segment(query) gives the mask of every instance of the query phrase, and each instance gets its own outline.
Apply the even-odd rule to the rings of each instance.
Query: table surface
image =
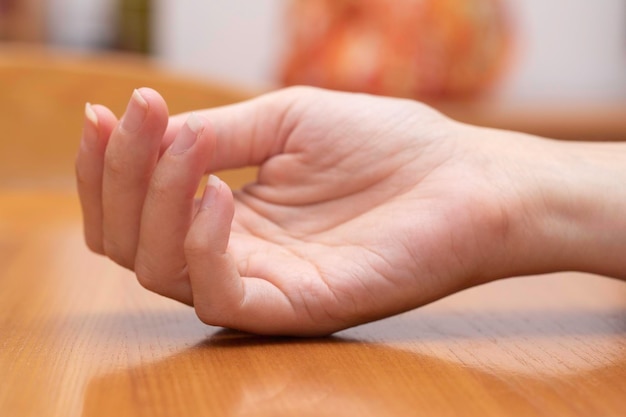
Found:
[[[121,112],[131,89],[142,84],[155,86],[167,96],[173,112],[236,101],[241,95],[156,74],[143,64],[136,66],[109,57],[84,60],[3,48],[0,55],[0,321],[0,417],[81,416],[393,416],[626,416],[626,283],[575,273],[507,280],[468,290],[411,312],[320,339],[299,339],[256,337],[203,325],[190,308],[142,290],[130,272],[88,252],[83,243],[79,207],[71,185],[72,161],[82,117],[84,101],[104,102]],[[467,122],[514,129],[570,139],[626,139],[624,103],[599,109],[570,110],[512,109],[494,105],[444,106],[448,114]],[[221,176],[235,186],[243,174],[234,173]]]
[[[571,273],[506,280],[471,289],[405,314],[341,332],[330,338],[308,339],[258,337],[203,325],[188,307],[147,292],[138,285],[131,273],[87,251],[83,244],[78,203],[71,189],[46,190],[25,187],[0,189],[0,416],[211,416],[503,416],[626,416],[626,283],[588,275]]]

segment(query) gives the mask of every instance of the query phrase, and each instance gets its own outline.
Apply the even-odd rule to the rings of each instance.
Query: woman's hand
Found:
[[[87,246],[135,272],[143,287],[193,306],[204,322],[259,333],[313,335],[324,334],[405,311],[472,285],[507,276],[553,270],[564,266],[558,250],[547,245],[540,251],[524,240],[537,220],[549,212],[550,186],[545,184],[555,152],[550,151],[557,145],[539,139],[475,128],[453,122],[424,105],[411,101],[292,87],[244,103],[168,118],[166,103],[153,89],[136,90],[121,121],[103,106],[89,107],[77,163],[78,188],[83,209]],[[250,165],[260,166],[257,181],[234,193],[217,177],[210,177],[202,199],[194,199],[203,174]]]

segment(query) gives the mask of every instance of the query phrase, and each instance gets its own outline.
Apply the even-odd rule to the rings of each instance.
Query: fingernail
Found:
[[[98,134],[98,127],[99,123],[97,115],[93,109],[90,103],[86,103],[84,112],[85,114],[85,119],[83,127],[83,131],[81,144],[82,146],[91,147],[93,143],[97,140]]]
[[[213,175],[209,175],[207,183],[202,200],[201,205],[201,210],[207,209],[214,205],[217,195],[221,186],[221,180],[217,176]]]
[[[99,121],[98,122],[98,117],[94,110],[93,109],[91,103],[87,102],[85,105],[85,115],[88,120],[92,123],[94,127],[98,127]]]
[[[198,136],[202,131],[204,127],[201,120],[195,113],[191,113],[184,126],[180,131],[171,146],[170,151],[174,155],[183,153],[192,147],[196,141]]]
[[[126,111],[121,122],[121,128],[127,132],[135,132],[140,128],[147,113],[148,107],[148,103],[141,95],[139,91],[135,89],[128,104]]]

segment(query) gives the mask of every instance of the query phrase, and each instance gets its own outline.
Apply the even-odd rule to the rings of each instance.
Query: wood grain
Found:
[[[83,243],[79,208],[72,185],[72,161],[79,133],[84,100],[107,103],[120,112],[134,86],[153,84],[162,90],[176,111],[235,101],[246,95],[221,87],[181,80],[141,62],[129,62],[119,57],[89,59],[56,54],[2,49],[0,56],[0,247],[0,417],[176,416],[547,416],[626,416],[626,284],[605,278],[571,273],[507,280],[468,290],[405,314],[338,333],[334,337],[317,339],[262,338],[203,325],[190,308],[147,292],[138,285],[133,274],[87,251]],[[254,171],[228,173],[225,179],[235,187],[251,179]]]
[[[77,201],[72,192],[4,190],[0,195],[0,416],[169,416],[173,415],[234,416],[401,416],[408,415],[449,416],[624,416],[626,405],[626,283],[580,274],[565,274],[509,280],[474,288],[406,314],[338,333],[330,338],[302,339],[257,337],[203,325],[189,308],[145,291],[136,282],[132,274],[89,252],[83,246]]]

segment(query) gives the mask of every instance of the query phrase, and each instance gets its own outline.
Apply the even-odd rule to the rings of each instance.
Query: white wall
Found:
[[[509,0],[516,27],[518,42],[516,62],[501,88],[501,94],[517,99],[570,98],[608,99],[626,98],[626,0]],[[283,47],[283,38],[281,30],[285,0],[156,0],[155,40],[157,55],[168,65],[187,72],[245,86],[264,88],[275,86],[274,72]]]
[[[173,68],[246,86],[266,88],[274,85],[274,72],[277,66],[282,44],[282,37],[279,29],[282,25],[284,0],[154,0],[156,12],[153,37],[157,56]]]
[[[87,50],[109,47],[115,42],[116,31],[115,16],[117,5],[115,1],[107,0],[46,0],[45,4],[47,12],[46,21],[48,38],[51,43]]]
[[[509,0],[510,6],[517,23],[518,40],[516,64],[504,86],[506,95],[524,98],[544,97],[549,98],[626,98],[626,0]]]

